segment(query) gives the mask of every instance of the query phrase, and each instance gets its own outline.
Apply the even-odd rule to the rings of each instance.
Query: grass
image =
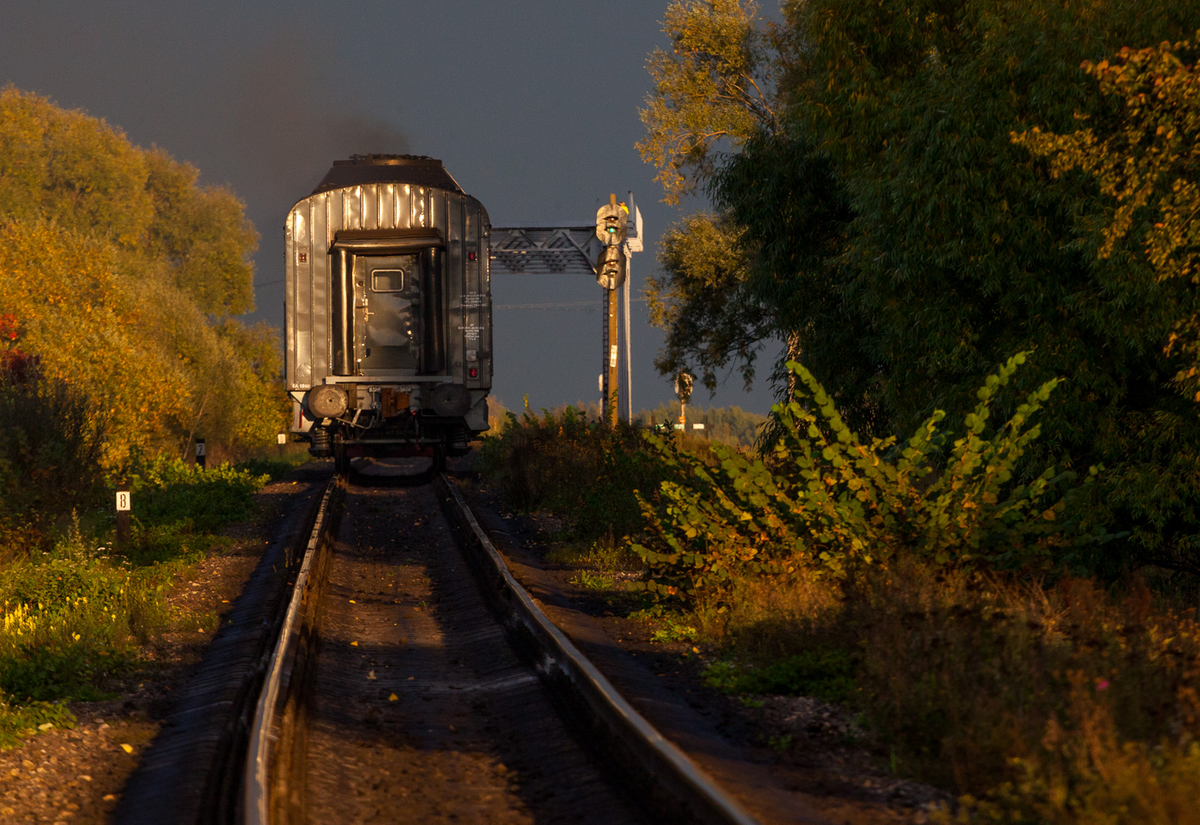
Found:
[[[64,703],[109,697],[114,678],[138,666],[144,646],[160,633],[176,627],[211,630],[217,623],[216,614],[173,616],[165,600],[171,587],[211,550],[229,541],[212,533],[227,524],[247,517],[253,512],[253,493],[267,481],[268,473],[252,473],[225,465],[202,472],[180,461],[157,461],[143,467],[130,486],[134,494],[134,528],[131,543],[118,549],[112,542],[111,525],[85,535],[78,518],[50,550],[18,555],[0,570],[0,748],[10,747],[47,725],[70,727],[73,718]]]
[[[30,732],[35,730],[43,732],[56,728],[61,729],[74,729],[76,722],[75,717],[62,704],[46,702],[33,702],[18,706],[13,706],[0,699],[0,751],[18,746]]]
[[[873,570],[853,581],[745,582],[737,599],[718,610],[701,605],[693,615],[705,641],[725,651],[725,658],[708,667],[709,684],[737,694],[809,695],[857,709],[888,752],[892,770],[963,794],[954,822],[1048,822],[1077,823],[1174,821],[1160,811],[1200,810],[1200,628],[1194,610],[1170,603],[1134,579],[1118,587],[1105,587],[1091,579],[1062,576],[1052,581],[1028,581],[1016,576],[899,564]]]
[[[566,519],[572,539],[588,545],[606,538],[614,547],[624,537],[643,529],[643,516],[630,491],[635,488],[654,489],[667,473],[643,440],[640,430],[622,422],[613,428],[594,419],[572,406],[538,416],[528,411],[520,418],[509,413],[498,433],[483,439],[478,463],[488,484],[498,490],[510,505],[521,511],[545,510]]]
[[[705,684],[727,692],[742,694],[800,695],[813,697],[828,702],[847,702],[857,690],[854,661],[846,650],[828,649],[808,649],[782,659],[765,662],[757,666],[740,664],[730,660],[714,662],[705,669]]]
[[[89,550],[76,532],[41,557],[12,562],[0,574],[0,606],[4,615],[0,630],[0,728],[7,732],[4,742],[11,745],[15,736],[38,729],[53,703],[107,699],[109,680],[135,666],[141,645],[166,624],[167,615],[163,599],[173,571],[159,566],[135,570],[128,562]],[[58,703],[59,722],[68,711]]]

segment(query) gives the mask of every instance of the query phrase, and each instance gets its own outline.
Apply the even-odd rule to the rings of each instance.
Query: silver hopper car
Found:
[[[403,155],[359,155],[335,163],[315,190],[290,210],[286,226],[286,379],[293,406],[292,434],[307,441],[314,456],[333,456],[340,470],[355,456],[429,455],[439,467],[447,455],[466,453],[469,440],[488,428],[486,401],[492,378],[492,331],[488,248],[490,227],[487,212],[477,200],[465,194],[437,159]]]

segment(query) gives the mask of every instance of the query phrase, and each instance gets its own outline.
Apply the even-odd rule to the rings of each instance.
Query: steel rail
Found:
[[[623,764],[624,770],[642,771],[638,784],[656,794],[658,805],[676,812],[681,820],[716,825],[758,825],[758,821],[676,746],[664,737],[619,693],[611,683],[546,615],[512,574],[453,482],[443,473],[439,480],[473,534],[493,577],[499,579],[507,592],[506,605],[532,638],[538,650],[538,669],[551,678],[553,670],[567,680],[595,717],[593,721],[606,728],[627,754],[642,757]]]
[[[326,487],[294,586],[279,636],[273,651],[255,713],[243,776],[242,808],[243,822],[247,825],[269,825],[271,802],[271,748],[274,741],[283,680],[295,657],[300,622],[311,585],[320,583],[311,581],[329,524],[334,493],[343,478],[336,474]]]
[[[443,504],[455,506],[450,518],[469,529],[476,550],[475,559],[509,613],[505,629],[520,628],[523,642],[532,642],[538,672],[556,691],[567,690],[572,709],[586,708],[586,725],[594,730],[602,729],[610,756],[669,819],[713,825],[760,825],[758,821],[676,746],[660,734],[618,691],[536,604],[511,572],[454,483],[444,474],[438,474],[437,483],[444,490]],[[336,519],[334,495],[343,479],[337,475],[326,487],[256,707],[243,774],[241,812],[244,825],[269,825],[280,806],[273,795],[280,791],[271,770],[280,758],[273,751],[280,737],[282,712],[294,691],[301,689],[302,674],[296,675],[298,650],[302,645],[302,625],[317,610],[328,532]]]

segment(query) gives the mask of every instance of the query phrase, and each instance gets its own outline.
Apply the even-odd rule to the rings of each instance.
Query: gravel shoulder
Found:
[[[215,546],[185,577],[177,581],[167,599],[175,620],[173,629],[155,638],[141,652],[143,667],[104,687],[116,697],[102,702],[78,702],[68,705],[78,722],[74,730],[49,730],[27,739],[20,747],[0,752],[0,821],[17,823],[110,823],[124,786],[175,704],[174,698],[195,668],[259,561],[289,500],[311,484],[314,472],[327,476],[328,469],[315,470],[307,465],[256,493],[255,517],[225,529],[229,544]]]

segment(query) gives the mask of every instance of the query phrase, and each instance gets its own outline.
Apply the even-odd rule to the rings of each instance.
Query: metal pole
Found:
[[[619,416],[619,347],[618,340],[619,298],[617,289],[609,289],[607,299],[608,322],[607,326],[608,354],[606,369],[608,376],[608,395],[605,400],[607,417],[611,426],[615,427]]]
[[[608,416],[607,400],[609,395],[609,371],[607,367],[609,348],[609,321],[607,313],[609,296],[606,289],[603,301],[602,324],[602,362],[600,376],[600,421],[608,421]]]
[[[626,374],[625,394],[626,402],[626,421],[633,422],[631,348],[631,266],[632,254],[626,251],[626,276],[623,289],[624,309],[624,343]]]

